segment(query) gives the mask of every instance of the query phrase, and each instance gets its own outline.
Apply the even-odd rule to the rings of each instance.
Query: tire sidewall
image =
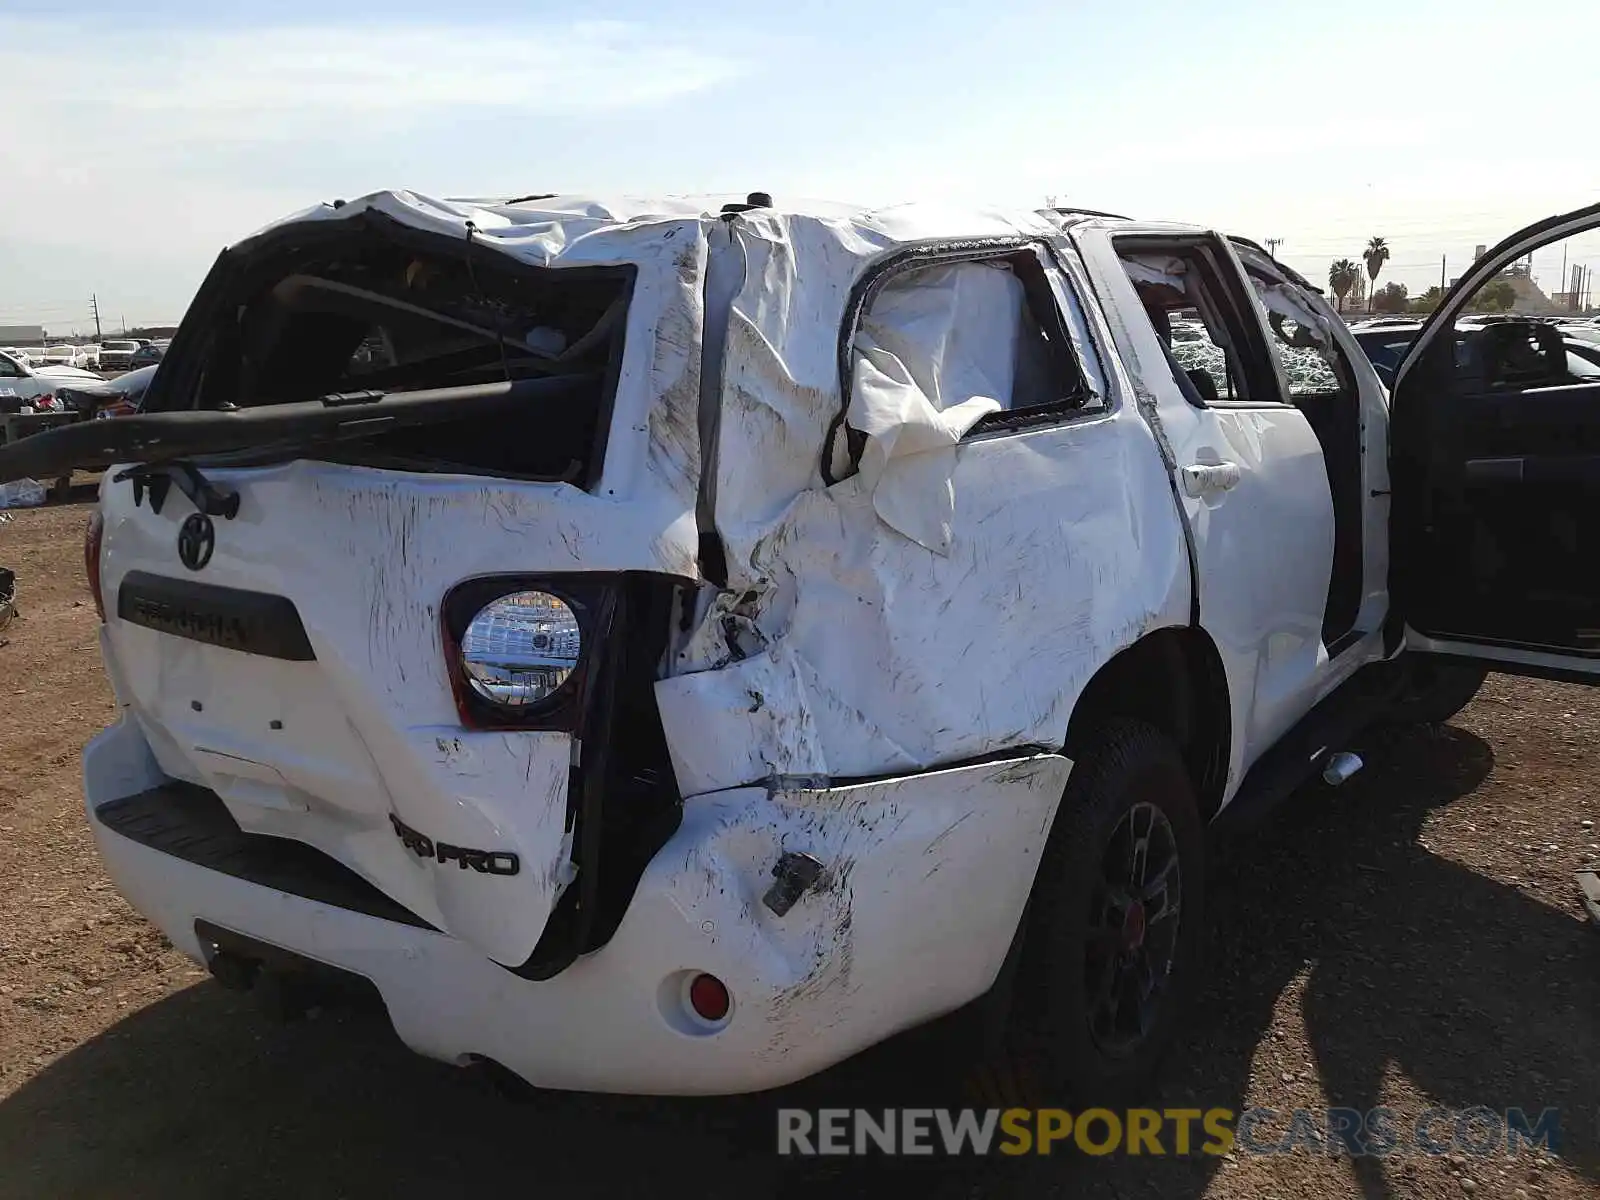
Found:
[[[1017,1002],[1018,1026],[1014,1050],[1036,1067],[1036,1076],[1074,1103],[1111,1104],[1128,1098],[1146,1086],[1189,1013],[1204,950],[1204,832],[1191,782],[1175,745],[1155,729],[1140,723],[1119,721],[1109,725],[1076,762],[1042,860],[1031,911]],[[1103,854],[1121,819],[1135,803],[1153,803],[1171,824],[1178,855],[1180,878],[1179,931],[1168,982],[1151,1029],[1140,1046],[1124,1056],[1110,1056],[1093,1038],[1083,976],[1090,924],[1090,906]]]

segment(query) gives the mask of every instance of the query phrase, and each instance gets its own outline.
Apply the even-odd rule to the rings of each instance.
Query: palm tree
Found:
[[[1331,264],[1328,274],[1329,285],[1336,297],[1338,310],[1342,312],[1345,298],[1356,284],[1360,269],[1354,262],[1348,259],[1340,259]]]
[[[1375,281],[1383,265],[1390,258],[1390,250],[1382,236],[1375,236],[1370,239],[1362,256],[1366,266],[1367,275],[1374,286],[1369,292],[1369,312],[1371,305],[1371,296],[1375,291]]]

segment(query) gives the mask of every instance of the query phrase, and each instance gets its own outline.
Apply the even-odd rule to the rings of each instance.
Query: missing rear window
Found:
[[[590,482],[597,472],[622,348],[633,277],[632,267],[554,269],[522,265],[469,240],[419,234],[379,221],[358,219],[348,228],[303,230],[252,251],[212,325],[198,386],[187,394],[198,408],[261,407],[361,391],[403,392],[578,373],[594,380],[579,400],[529,406],[527,412],[378,435],[338,451],[340,457],[382,458],[389,465]]]

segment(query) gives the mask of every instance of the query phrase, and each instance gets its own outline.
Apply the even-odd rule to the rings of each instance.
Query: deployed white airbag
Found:
[[[984,415],[1010,407],[1025,298],[1021,281],[1004,265],[967,262],[909,272],[890,281],[874,299],[858,330],[848,424],[868,436],[860,464],[861,481],[879,517],[893,529],[935,553],[948,553],[954,504],[952,479],[957,442]]]

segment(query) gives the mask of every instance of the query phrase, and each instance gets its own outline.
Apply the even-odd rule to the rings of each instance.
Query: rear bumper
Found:
[[[649,866],[612,941],[547,982],[524,981],[467,945],[362,891],[330,891],[238,861],[224,844],[195,848],[206,836],[146,797],[144,812],[131,812],[127,798],[166,785],[136,725],[126,720],[91,741],[83,756],[89,821],[109,870],[122,892],[182,950],[203,962],[206,951],[194,927],[199,920],[364,977],[376,987],[402,1040],[422,1054],[459,1064],[487,1056],[541,1087],[637,1093],[698,1094],[752,1092],[808,1076],[898,1031],[957,1008],[989,989],[1010,946],[1070,764],[1056,755],[1039,755],[842,787],[810,790],[739,789],[686,801],[682,825]],[[780,917],[763,904],[778,857],[785,852],[807,852],[823,864],[821,879]],[[716,1031],[697,1025],[682,1008],[683,980],[698,970],[718,975],[734,996],[731,1017]]]

